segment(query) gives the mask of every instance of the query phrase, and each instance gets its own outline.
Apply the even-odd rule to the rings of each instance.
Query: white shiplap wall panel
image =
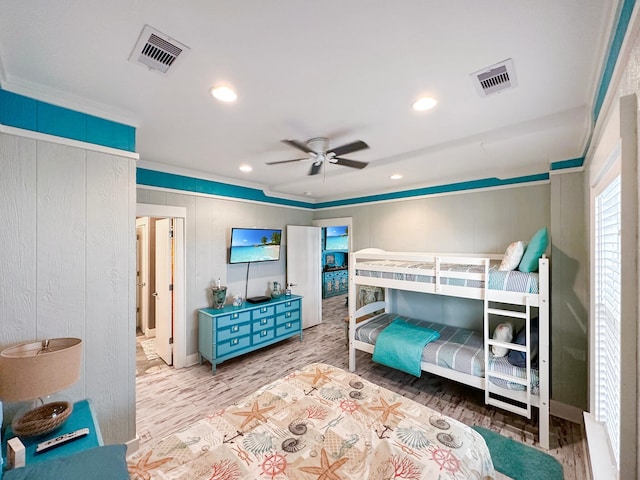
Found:
[[[38,339],[70,336],[83,338],[85,333],[85,294],[86,192],[86,152],[81,149],[46,142],[38,141],[37,180],[36,194],[37,204],[36,256],[37,260],[37,326],[36,335]]]
[[[5,228],[1,232],[3,269],[0,279],[0,295],[2,310],[0,325],[0,347],[56,336],[78,336],[84,340],[83,361],[80,380],[63,394],[74,401],[91,398],[106,443],[126,442],[135,436],[135,171],[134,159],[96,152],[58,142],[32,139],[12,134],[0,134],[0,160],[3,173],[0,179],[0,218]]]
[[[209,286],[214,279],[220,277],[223,285],[227,285],[226,268],[222,269],[215,267],[214,256],[216,250],[226,250],[226,242],[223,235],[219,242],[214,244],[216,235],[215,230],[225,233],[226,229],[217,217],[222,212],[214,210],[212,207],[214,200],[204,197],[197,197],[195,200],[196,204],[195,215],[195,223],[197,226],[197,238],[195,244],[195,270],[193,271],[194,281],[194,285],[200,285],[204,287],[197,290],[196,295],[193,300],[198,301],[204,306],[210,306],[211,298],[205,286]]]
[[[86,321],[87,326],[86,339],[87,360],[86,367],[86,387],[99,414],[106,443],[117,441],[121,442],[134,438],[136,429],[130,420],[135,417],[131,400],[132,385],[135,381],[135,353],[132,347],[134,342],[135,315],[131,310],[130,296],[136,294],[131,285],[135,278],[131,271],[131,250],[135,251],[135,231],[132,205],[134,201],[131,186],[131,164],[133,160],[96,152],[87,152],[87,235],[86,248],[88,277],[87,282]]]
[[[0,176],[0,221],[2,225],[0,229],[0,260],[2,274],[0,278],[0,348],[33,338],[36,330],[36,292],[35,288],[36,270],[36,199],[34,194],[36,177],[36,141],[0,133],[0,168],[2,172]]]

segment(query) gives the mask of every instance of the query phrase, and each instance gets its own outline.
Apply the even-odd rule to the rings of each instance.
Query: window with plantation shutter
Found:
[[[608,434],[613,456],[619,468],[620,458],[620,402],[621,328],[621,241],[620,237],[621,219],[621,178],[618,174],[595,198],[595,250],[594,254],[595,294],[595,376],[595,413],[596,420],[603,423]]]

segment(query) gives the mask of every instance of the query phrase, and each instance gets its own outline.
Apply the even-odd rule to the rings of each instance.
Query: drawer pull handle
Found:
[[[261,313],[266,313],[267,309],[266,307],[262,307],[261,309]]]
[[[263,330],[262,332],[261,330],[261,336],[265,336],[269,333],[268,332],[267,330]]]
[[[239,330],[239,326],[235,325],[237,326],[233,326],[231,330],[233,332],[238,332]]]
[[[261,319],[261,325],[263,325],[267,324],[267,319]]]
[[[290,302],[286,302],[286,305],[287,307],[291,306],[291,302],[289,301]]]
[[[238,343],[238,339],[232,339],[231,343],[232,345],[236,345]]]
[[[286,316],[288,319],[291,315],[291,312],[286,312]]]
[[[238,313],[234,313],[233,315],[232,313],[232,318],[235,319],[239,318],[239,314]]]
[[[291,322],[287,322],[286,325],[287,330],[289,328],[291,328]]]

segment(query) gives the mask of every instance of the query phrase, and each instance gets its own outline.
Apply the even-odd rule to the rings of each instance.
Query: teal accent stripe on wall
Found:
[[[549,181],[549,173],[544,173],[507,179],[499,179],[494,177],[477,180],[423,188],[391,193],[367,196],[344,200],[325,202],[313,205],[316,209],[374,202],[390,200],[405,199],[413,197],[474,190],[485,188],[513,185],[541,181]]]
[[[584,163],[585,157],[573,159],[568,160],[552,162],[550,166],[552,171],[557,170],[572,168],[582,167]]]
[[[4,125],[89,143],[131,152],[135,152],[135,139],[136,131],[135,127],[111,121],[29,98],[24,96],[0,89],[0,123]]]
[[[608,89],[610,84],[613,73],[631,17],[635,4],[635,0],[625,0],[620,11],[620,15],[612,41],[603,71],[601,81],[594,104],[593,117],[594,122],[597,120]]]
[[[549,174],[547,173],[505,179],[491,178],[404,191],[321,203],[316,204],[267,196],[259,189],[238,186],[202,179],[141,168],[137,168],[137,185],[157,187],[189,192],[199,193],[287,206],[315,209],[362,204],[388,200],[407,199],[413,197],[472,190],[485,188],[514,185],[549,180]]]
[[[258,189],[234,185],[208,180],[162,172],[141,168],[137,168],[136,173],[136,181],[137,185],[142,185],[158,187],[197,193],[200,193],[225,197],[255,201],[279,205],[309,208],[313,208],[315,204],[269,196],[265,195],[263,191]]]

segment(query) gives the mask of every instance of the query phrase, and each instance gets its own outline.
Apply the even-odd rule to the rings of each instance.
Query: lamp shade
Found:
[[[82,348],[82,340],[77,338],[57,338],[48,340],[18,344],[7,348],[0,352],[0,399],[9,402],[25,401],[48,396],[72,386],[79,379]]]

